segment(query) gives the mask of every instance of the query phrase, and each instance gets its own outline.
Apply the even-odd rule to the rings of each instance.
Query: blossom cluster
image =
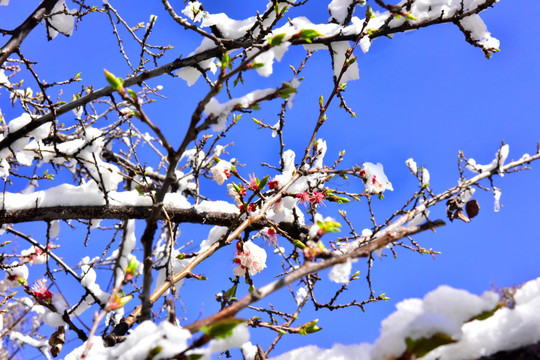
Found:
[[[236,249],[236,255],[233,261],[237,266],[233,270],[234,275],[239,276],[245,276],[246,270],[250,275],[254,275],[266,268],[266,261],[267,255],[265,250],[252,242],[252,240],[244,243],[238,242]]]

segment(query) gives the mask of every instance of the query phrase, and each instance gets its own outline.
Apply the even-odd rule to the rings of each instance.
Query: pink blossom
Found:
[[[47,286],[46,285],[46,279],[41,279],[36,281],[36,282],[32,287],[32,292],[35,297],[39,300],[45,301],[50,303],[53,296],[52,292],[48,290]]]
[[[302,204],[310,201],[310,196],[307,192],[303,191],[297,194],[296,193],[296,197],[300,200],[298,201]]]
[[[310,203],[315,204],[313,205],[321,204],[325,198],[326,194],[324,192],[320,192],[314,191],[312,195],[311,195],[309,199]]]
[[[274,227],[270,227],[268,228],[264,228],[262,231],[262,235],[267,239],[274,245],[278,244],[277,243],[277,233]]]
[[[258,186],[259,187],[257,179],[254,174],[250,174],[249,177],[249,184],[248,189],[252,191],[254,191],[258,190]]]
[[[272,181],[268,181],[267,186],[268,184],[269,189],[272,190],[278,187],[279,183],[277,180],[270,180]]]

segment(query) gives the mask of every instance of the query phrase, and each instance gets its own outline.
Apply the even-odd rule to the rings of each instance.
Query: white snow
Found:
[[[272,358],[276,360],[324,359],[347,360],[384,360],[401,357],[406,349],[405,338],[418,339],[442,332],[452,337],[457,342],[436,348],[421,359],[428,360],[450,360],[473,359],[491,355],[500,351],[514,349],[540,341],[540,314],[537,310],[540,306],[540,277],[524,284],[516,290],[513,296],[515,304],[513,308],[501,307],[491,316],[483,320],[473,320],[476,316],[496,308],[499,298],[494,292],[485,292],[481,297],[462,290],[455,289],[448,286],[442,286],[429,293],[422,299],[406,299],[396,305],[397,310],[382,322],[381,334],[375,344],[342,345],[336,344],[330,349],[322,349],[313,345],[302,347]]]
[[[413,158],[410,158],[406,160],[406,164],[407,166],[414,175],[416,175],[418,170],[417,167],[417,165]]]
[[[189,66],[179,69],[175,74],[187,82],[188,86],[191,86],[197,81],[201,74],[199,70],[194,67]],[[192,56],[200,53],[211,48],[215,47],[215,43],[210,39],[205,37],[202,41],[199,47],[193,52],[187,56]],[[198,63],[199,67],[205,70],[210,71],[215,74],[217,68],[214,62],[214,57],[209,59],[205,60]]]
[[[248,341],[242,345],[241,349],[244,360],[254,360],[258,350],[257,347],[250,342]]]
[[[26,280],[28,279],[29,271],[26,265],[19,264],[17,261],[13,261],[8,265],[12,268],[5,270],[6,274],[4,280],[5,285],[12,288],[22,286],[18,280],[20,278]]]
[[[213,131],[221,131],[225,129],[226,125],[226,121],[231,112],[236,108],[240,108],[247,109],[253,103],[275,92],[275,89],[271,88],[255,90],[239,98],[234,98],[222,104],[221,104],[213,97],[204,108],[204,113],[208,115],[213,115],[217,117],[217,122],[213,126]]]
[[[70,10],[66,8],[65,0],[59,0],[54,7],[51,12],[52,13],[61,12],[65,11],[68,13],[62,13],[51,16],[48,20],[49,24],[47,28],[48,34],[51,39],[55,38],[59,32],[66,36],[71,36],[73,32],[75,17],[76,10]]]
[[[367,191],[372,194],[380,193],[386,191],[384,190],[389,190],[393,191],[393,188],[386,175],[384,172],[384,166],[380,163],[374,164],[369,162],[365,162],[360,173],[363,177],[366,190]]]
[[[340,283],[343,284],[348,282],[349,280],[352,268],[352,261],[349,257],[345,263],[339,264],[333,266],[329,273],[329,280],[330,280],[336,283]]]
[[[219,240],[227,231],[229,227],[217,226],[213,226],[208,235],[208,238],[202,241],[200,245],[200,252],[204,251],[209,248],[212,244]]]
[[[459,21],[460,24],[465,30],[469,32],[472,39],[480,46],[484,49],[486,49],[489,51],[499,51],[500,43],[498,39],[492,37],[485,24],[479,15],[475,14],[466,17]]]
[[[359,43],[360,47],[363,52],[363,53],[367,53],[369,50],[371,46],[371,40],[369,36],[365,35],[361,38],[361,39]]]
[[[20,116],[12,120],[8,123],[8,129],[9,133],[11,133],[15,132],[32,121],[31,117],[28,113],[24,113]]]
[[[299,305],[300,305],[308,295],[308,290],[306,286],[303,286],[298,289],[295,295],[295,300],[298,306]]]
[[[49,223],[49,230],[48,237],[50,238],[54,238],[58,236],[60,227],[60,224],[58,220],[54,220]]]
[[[227,350],[231,348],[236,348],[240,347],[244,344],[249,341],[250,335],[248,329],[244,324],[240,324],[233,329],[232,335],[223,339],[215,339],[210,342],[209,348],[212,353],[222,352]]]
[[[343,23],[347,15],[347,11],[350,6],[356,1],[354,0],[332,0],[332,2],[328,5],[328,9],[331,16],[330,21],[333,19],[340,24],[344,24]]]
[[[333,62],[334,75],[337,79],[343,68],[345,62],[347,50],[350,48],[350,43],[347,41],[343,41],[339,42],[334,42],[331,46]],[[356,61],[350,65],[340,79],[340,83],[345,83],[351,80],[355,80],[359,79],[359,73],[358,62]]]
[[[501,189],[497,188],[494,188],[493,192],[494,196],[494,212],[499,212],[501,207],[500,201],[501,193]]]
[[[209,212],[220,212],[232,214],[238,214],[239,210],[235,205],[228,202],[219,200],[217,201],[210,201],[204,200],[199,204],[194,206],[195,211],[200,213]]]
[[[421,185],[424,187],[428,185],[429,185],[430,181],[430,174],[427,168],[422,168],[422,174],[421,181]]]
[[[509,153],[509,145],[505,144],[498,150],[493,161],[487,165],[483,165],[477,164],[473,158],[469,158],[466,168],[473,172],[477,173],[481,173],[491,171],[498,169],[500,170],[507,158]],[[501,177],[504,174],[500,173]]]
[[[313,345],[302,347],[296,349],[276,357],[270,358],[273,360],[303,360],[307,359],[312,360],[370,360],[370,352],[371,346],[368,344],[350,345],[334,344],[331,349],[326,349]]]
[[[121,252],[119,255],[118,265],[115,269],[115,285],[117,288],[121,284],[124,279],[125,275],[125,270],[129,262],[131,254],[136,245],[135,226],[135,219],[130,219],[126,221],[125,228],[125,233],[122,239]]]

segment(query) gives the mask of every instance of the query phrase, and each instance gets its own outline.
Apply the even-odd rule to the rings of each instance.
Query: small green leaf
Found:
[[[276,46],[281,44],[283,40],[286,35],[286,33],[280,33],[268,39],[268,43],[272,46]]]
[[[296,88],[295,88],[291,86],[287,83],[282,83],[282,86],[280,90],[279,88],[279,96],[284,99],[288,99],[290,95],[297,92]]]
[[[116,76],[105,69],[104,70],[104,71],[106,79],[111,86],[112,86],[114,90],[119,91],[121,91],[123,88],[123,80],[120,78],[116,77]]]
[[[307,248],[306,247],[306,245],[300,241],[299,240],[295,240],[294,243],[295,246],[301,249]]]
[[[498,304],[494,309],[485,311],[478,315],[474,317],[470,320],[469,321],[477,320],[481,321],[489,318],[494,315],[494,313],[502,307],[502,305]]]
[[[311,29],[304,29],[300,31],[299,36],[303,39],[308,43],[311,43],[314,38],[321,36],[323,36],[324,35],[315,30]]]
[[[157,346],[149,351],[148,356],[149,359],[151,359],[158,355],[162,351],[162,347],[158,345],[159,346]]]
[[[301,335],[305,335],[317,332],[323,329],[315,325],[320,321],[317,319],[314,320],[309,322],[303,325],[302,326],[300,329],[300,333]]]
[[[138,262],[136,257],[132,255],[129,260],[128,264],[125,271],[127,273],[125,274],[135,275],[139,272],[138,271],[140,263]]]
[[[262,179],[261,179],[258,185],[259,190],[260,189],[263,189],[267,183],[269,179],[269,175],[267,175]]]
[[[452,343],[457,342],[448,335],[444,333],[437,333],[428,338],[422,338],[414,340],[409,337],[405,339],[407,346],[407,351],[409,355],[412,355],[417,358],[421,358],[430,352],[438,347]]]
[[[367,5],[365,14],[366,18],[366,19],[370,19],[374,17],[374,14],[371,7],[368,5]]]
[[[234,327],[246,321],[242,319],[229,318],[208,326],[203,326],[200,330],[205,334],[211,338],[215,338],[222,339],[226,338],[232,334]]]
[[[349,203],[350,201],[351,200],[345,197],[337,197],[337,202],[340,204]]]
[[[216,62],[217,66],[218,66],[223,69],[228,68],[226,67],[232,68],[232,64],[230,61],[230,57],[228,53],[225,53],[222,58],[221,60],[217,60]]]
[[[259,68],[264,67],[265,64],[264,63],[260,63],[254,62],[249,65],[249,68],[254,69],[255,69]]]
[[[131,89],[128,88],[127,91],[130,96],[133,100],[136,100],[137,99],[137,95],[136,92]]]
[[[237,289],[237,283],[235,283],[225,294],[225,296],[227,300],[235,298]]]

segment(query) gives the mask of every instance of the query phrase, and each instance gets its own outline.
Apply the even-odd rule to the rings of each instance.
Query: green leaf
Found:
[[[405,339],[407,346],[407,351],[409,355],[412,355],[417,358],[421,358],[427,354],[431,351],[441,346],[457,342],[448,335],[444,333],[437,333],[429,338],[422,338],[414,340],[409,337]]]
[[[249,68],[254,69],[255,69],[259,68],[264,67],[265,64],[264,63],[260,63],[254,62],[249,65]]]
[[[355,63],[357,59],[357,57],[355,56],[350,58],[347,61],[347,66],[349,66]]]
[[[156,347],[150,350],[148,354],[148,358],[151,359],[158,355],[162,350],[162,347],[160,346],[156,346]]]
[[[235,283],[225,294],[225,296],[227,300],[235,298],[237,289],[237,283]]]
[[[489,318],[494,315],[494,313],[502,307],[502,305],[498,304],[494,309],[485,311],[469,320],[470,321],[477,320],[481,321]]]
[[[295,240],[294,243],[295,246],[301,249],[307,248],[306,247],[306,245],[300,241],[299,240]]]
[[[321,36],[323,36],[324,35],[315,30],[311,29],[304,29],[300,31],[299,36],[303,39],[308,43],[311,43],[314,38]]]
[[[315,319],[315,320],[309,322],[303,325],[302,326],[300,329],[300,333],[301,335],[305,335],[317,332],[323,329],[315,325],[318,323],[319,319]]]
[[[140,263],[138,262],[136,257],[132,255],[129,260],[128,264],[125,271],[127,273],[125,274],[136,275],[138,272],[138,268],[139,270]]]
[[[198,360],[202,359],[204,355],[202,354],[191,354],[186,358],[189,360]]]
[[[281,44],[283,40],[286,35],[286,33],[280,33],[268,39],[268,43],[272,46],[276,46]]]
[[[282,86],[280,90],[279,88],[279,96],[284,99],[288,99],[290,95],[297,92],[296,88],[295,88],[291,86],[287,83],[282,83]]]
[[[370,19],[374,17],[374,14],[371,7],[368,5],[367,4],[365,15],[367,19]]]
[[[348,198],[344,197],[337,197],[337,202],[340,204],[348,203],[351,201]]]
[[[119,91],[122,89],[123,89],[123,80],[120,78],[116,77],[116,76],[105,69],[104,70],[104,71],[106,79],[111,86],[112,86],[114,90]]]
[[[230,61],[230,57],[228,53],[225,53],[222,58],[221,60],[216,61],[217,66],[218,66],[223,69],[228,68],[226,67],[232,68],[232,64]]]
[[[269,175],[267,175],[262,179],[261,179],[258,185],[259,190],[260,189],[263,189],[267,183],[269,179]]]
[[[136,92],[131,89],[128,88],[127,91],[131,98],[135,100],[137,99],[137,95]]]
[[[242,319],[229,318],[208,326],[204,326],[200,328],[202,332],[211,338],[223,339],[231,336],[233,331],[236,326],[246,321]]]

